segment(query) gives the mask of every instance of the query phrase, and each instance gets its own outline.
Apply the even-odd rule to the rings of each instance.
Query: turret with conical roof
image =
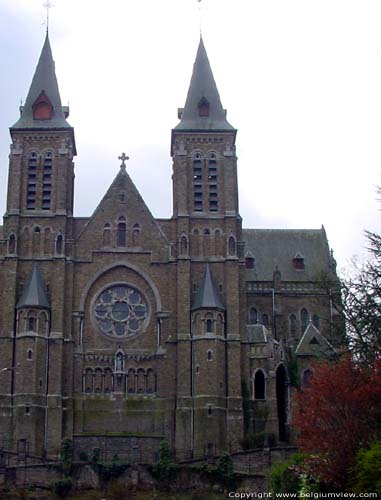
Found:
[[[30,308],[43,309],[49,309],[49,302],[47,297],[45,288],[41,274],[36,264],[34,263],[31,275],[27,284],[20,299],[17,304],[16,308],[19,309],[26,307]]]

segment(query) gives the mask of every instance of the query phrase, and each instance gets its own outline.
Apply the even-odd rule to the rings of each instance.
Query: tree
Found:
[[[381,354],[381,234],[366,231],[366,237],[368,242],[369,258],[365,263],[353,262],[353,270],[341,281],[341,302],[336,304],[336,310],[343,316],[347,331],[347,337],[349,348],[358,359],[371,365]]]
[[[311,476],[337,487],[344,487],[348,485],[351,472],[356,460],[356,455],[359,449],[368,445],[376,437],[381,435],[381,363],[378,359],[371,368],[354,360],[348,353],[334,363],[326,361],[317,362],[313,368],[313,376],[308,386],[299,391],[296,396],[296,407],[293,418],[294,424],[298,432],[298,443],[300,451],[310,455],[307,470]]]

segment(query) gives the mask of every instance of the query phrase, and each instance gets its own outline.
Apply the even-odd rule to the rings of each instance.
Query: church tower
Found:
[[[227,121],[202,38],[201,37],[185,105],[178,113],[180,122],[172,131],[171,152],[173,160],[173,218],[176,231],[177,255],[177,349],[178,363],[177,412],[177,449],[191,450],[193,456],[236,448],[241,435],[242,421],[240,358],[240,294],[243,282],[242,268],[240,264],[242,244],[242,228],[238,205],[237,172],[237,161],[235,149],[236,129]],[[215,304],[207,308],[200,298],[208,287],[215,298]],[[206,433],[205,415],[212,431]],[[184,376],[185,366],[189,372],[191,376]]]
[[[60,446],[62,435],[62,408],[64,351],[70,350],[70,342],[65,342],[70,335],[71,321],[65,321],[65,302],[70,291],[70,281],[72,277],[72,266],[70,260],[72,252],[74,170],[73,157],[76,153],[74,130],[66,120],[69,113],[68,107],[62,106],[49,39],[47,34],[25,103],[20,109],[20,118],[10,129],[12,139],[9,160],[7,207],[4,217],[3,235],[6,242],[2,271],[3,281],[3,311],[0,318],[2,365],[6,367],[0,374],[0,390],[7,417],[5,430],[13,435],[15,447],[19,441],[28,442],[29,451],[41,453]],[[23,400],[24,389],[28,385],[29,400]],[[11,421],[14,429],[8,428]],[[46,430],[49,425],[50,437]]]

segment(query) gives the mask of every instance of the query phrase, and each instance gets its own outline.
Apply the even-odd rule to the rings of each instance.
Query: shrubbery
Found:
[[[275,445],[276,441],[275,435],[272,433],[262,432],[257,433],[250,433],[245,435],[241,441],[241,445],[244,450],[252,449],[256,448],[271,447]]]

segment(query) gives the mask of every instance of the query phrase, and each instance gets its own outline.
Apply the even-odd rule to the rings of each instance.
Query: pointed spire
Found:
[[[207,263],[202,280],[194,300],[192,310],[203,308],[212,309],[225,309],[223,305],[214,283],[212,275],[208,264]]]
[[[204,45],[202,36],[200,40],[189,89],[184,109],[181,112],[181,120],[174,130],[235,130],[226,119],[226,112],[223,108]]]
[[[25,307],[31,307],[43,309],[48,309],[50,308],[48,299],[45,290],[45,286],[42,277],[38,268],[34,262],[32,272],[27,285],[25,288],[21,297],[17,304],[16,308],[19,309]]]
[[[65,119],[68,114],[68,109],[62,107],[55,70],[55,66],[50,45],[48,33],[47,31],[44,44],[41,53],[24,106],[20,108],[21,112],[21,118],[10,128],[17,129],[33,128],[38,129],[45,128],[49,129],[56,128],[71,128]],[[48,115],[44,114],[41,116],[35,112],[37,104],[43,104],[48,110]]]

